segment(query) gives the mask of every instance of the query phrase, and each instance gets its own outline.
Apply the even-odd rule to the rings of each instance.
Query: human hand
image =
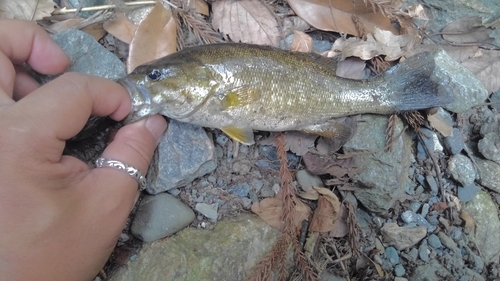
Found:
[[[0,273],[7,280],[90,280],[98,273],[111,253],[138,195],[138,183],[130,176],[120,171],[109,168],[89,169],[85,163],[73,157],[61,155],[67,140],[77,134],[82,128],[90,115],[109,116],[116,120],[121,120],[129,113],[131,105],[126,89],[109,80],[69,72],[40,87],[27,75],[14,66],[25,62],[38,72],[45,74],[55,74],[63,72],[69,64],[69,59],[42,29],[32,22],[9,20],[0,20],[0,112],[0,178],[2,182],[0,189]],[[118,131],[114,139],[103,153],[103,157],[115,159],[136,167],[145,175],[149,163],[159,138],[167,126],[162,116],[152,116],[147,119],[125,126]]]

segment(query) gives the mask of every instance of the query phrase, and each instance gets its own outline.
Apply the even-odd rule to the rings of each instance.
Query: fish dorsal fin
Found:
[[[238,127],[231,125],[227,126],[225,126],[220,129],[226,134],[233,139],[242,143],[243,144],[247,145],[251,145],[255,143],[254,138],[253,131],[251,128],[243,127]]]
[[[245,85],[243,86],[237,87],[229,90],[221,94],[220,93],[221,100],[221,104],[224,109],[228,109],[232,107],[243,106],[250,104],[259,100],[260,96],[260,91],[256,88],[249,85]]]

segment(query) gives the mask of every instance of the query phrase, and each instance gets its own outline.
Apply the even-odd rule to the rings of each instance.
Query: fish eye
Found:
[[[147,75],[149,78],[150,79],[154,81],[158,81],[162,79],[162,74],[160,70],[156,69],[153,70],[149,73]]]

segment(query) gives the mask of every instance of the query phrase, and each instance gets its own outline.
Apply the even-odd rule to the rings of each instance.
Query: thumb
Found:
[[[159,115],[154,115],[120,128],[114,139],[103,152],[102,157],[120,161],[130,166],[137,168],[145,177],[150,162],[158,142],[167,126],[165,119]],[[129,175],[116,169],[110,168],[99,168],[92,171],[97,178],[97,182],[108,183],[108,188],[112,189],[116,188],[123,189],[124,185],[129,186],[131,191],[137,191],[138,184],[136,180]]]

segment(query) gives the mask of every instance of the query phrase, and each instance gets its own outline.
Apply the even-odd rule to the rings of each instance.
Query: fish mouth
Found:
[[[142,85],[135,83],[127,77],[125,77],[116,81],[120,84],[126,89],[130,96],[131,100],[131,111],[129,115],[125,118],[125,123],[129,123],[137,121],[145,117],[159,113],[161,111],[161,107],[153,101],[152,96],[148,89]]]

